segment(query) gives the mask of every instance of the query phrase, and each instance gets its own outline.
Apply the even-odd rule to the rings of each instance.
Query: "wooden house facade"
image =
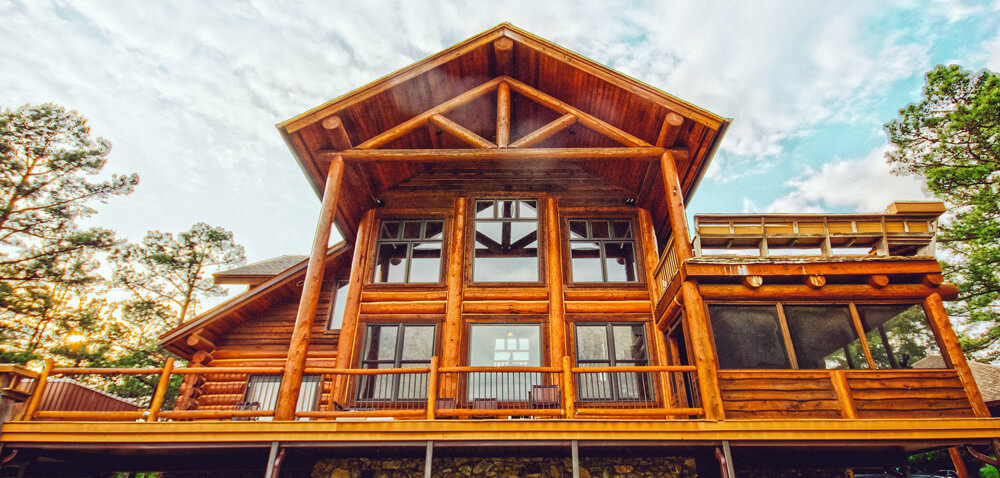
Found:
[[[248,284],[248,291],[160,337],[164,348],[188,362],[185,367],[109,371],[46,367],[20,419],[4,424],[0,442],[29,456],[89,459],[113,451],[124,460],[152,449],[155,456],[238,457],[260,453],[271,473],[284,459],[301,462],[330,456],[383,457],[413,449],[426,458],[425,476],[438,476],[433,461],[455,454],[573,456],[566,476],[579,476],[579,456],[693,456],[689,471],[705,477],[787,461],[801,467],[891,464],[918,450],[989,443],[998,435],[943,307],[958,291],[943,281],[933,248],[940,203],[894,203],[883,213],[815,215],[700,215],[689,225],[684,211],[730,121],[504,23],[492,29],[277,126],[322,202],[311,255],[277,258],[216,275],[217,283]],[[129,411],[51,410],[41,405],[47,379],[87,374],[151,375],[160,381],[147,402]],[[941,355],[943,367],[915,369],[910,365],[927,355]],[[329,245],[335,227],[345,241]]]

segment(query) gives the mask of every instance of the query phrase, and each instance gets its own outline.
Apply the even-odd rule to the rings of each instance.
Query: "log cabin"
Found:
[[[958,294],[934,258],[935,227],[944,205],[932,202],[895,202],[882,212],[862,214],[716,214],[695,216],[690,226],[684,211],[731,121],[508,24],[503,24],[277,125],[322,205],[309,256],[284,256],[216,274],[216,283],[248,285],[247,291],[160,337],[161,344],[187,365],[147,369],[74,369],[45,366],[17,417],[3,425],[0,437],[5,456],[13,449],[32,473],[164,470],[237,471],[249,467],[273,476],[353,476],[391,467],[395,476],[507,476],[588,476],[606,472],[647,476],[729,476],[752,472],[779,477],[788,470],[902,465],[907,455],[927,450],[996,443],[1000,421],[991,418],[943,306]],[[145,375],[155,383],[148,397],[126,411],[50,409],[42,398],[54,379],[89,375]],[[910,366],[927,355],[940,355],[941,364],[927,369]],[[330,244],[335,229],[344,241]]]

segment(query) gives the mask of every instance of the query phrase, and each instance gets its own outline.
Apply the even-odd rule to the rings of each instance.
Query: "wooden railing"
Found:
[[[658,299],[663,297],[672,282],[679,272],[680,268],[680,262],[674,242],[675,238],[672,235],[668,240],[654,272],[655,283],[653,285]]]
[[[872,255],[885,256],[934,255],[935,236],[938,213],[915,214],[817,214],[803,215],[781,214],[762,214],[696,215],[694,219],[694,248],[696,256],[719,254],[715,250],[734,250],[755,251],[752,255],[767,257],[781,250],[807,253],[810,249],[825,257],[836,255]]]
[[[342,369],[306,367],[296,418],[301,419],[331,419],[379,417],[426,419],[487,417],[572,418],[698,417],[704,412],[688,403],[673,403],[673,384],[685,382],[680,376],[696,371],[689,366],[572,367],[568,356],[559,367],[438,367],[436,356],[429,367],[386,369]],[[176,420],[268,420],[273,417],[278,381],[257,379],[264,377],[280,379],[281,367],[220,367],[174,368],[171,360],[163,368],[55,368],[50,360],[38,378],[38,384],[22,420],[151,421]],[[182,380],[190,381],[205,390],[195,409],[182,409],[175,400]],[[116,390],[130,391],[128,399],[112,394]],[[308,387],[304,384],[311,377],[318,379]],[[253,391],[247,389],[256,380]]]

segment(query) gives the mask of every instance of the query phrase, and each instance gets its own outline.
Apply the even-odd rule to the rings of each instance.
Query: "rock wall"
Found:
[[[432,468],[434,477],[449,478],[481,477],[492,478],[567,478],[572,476],[571,459],[567,457],[435,457]],[[673,478],[697,478],[695,459],[686,457],[582,457],[580,461],[580,478],[668,477]],[[391,458],[379,459],[357,458],[336,458],[320,460],[313,468],[312,478],[423,478],[424,462],[423,458]]]

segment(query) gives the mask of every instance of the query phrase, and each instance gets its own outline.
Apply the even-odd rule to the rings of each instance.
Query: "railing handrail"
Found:
[[[431,371],[430,367],[414,368],[398,368],[376,369],[358,368],[360,369],[344,369],[317,367],[308,367],[303,371],[307,374],[351,375],[383,375],[406,374],[425,374]]]
[[[674,366],[617,366],[595,367],[574,367],[570,369],[574,373],[605,373],[628,372],[693,372],[698,369],[694,366],[689,366],[678,365]]]
[[[563,371],[560,367],[526,366],[512,366],[508,367],[486,366],[452,366],[448,367],[440,367],[438,371],[441,373],[476,373],[517,372],[523,373],[525,372],[552,373]]]

